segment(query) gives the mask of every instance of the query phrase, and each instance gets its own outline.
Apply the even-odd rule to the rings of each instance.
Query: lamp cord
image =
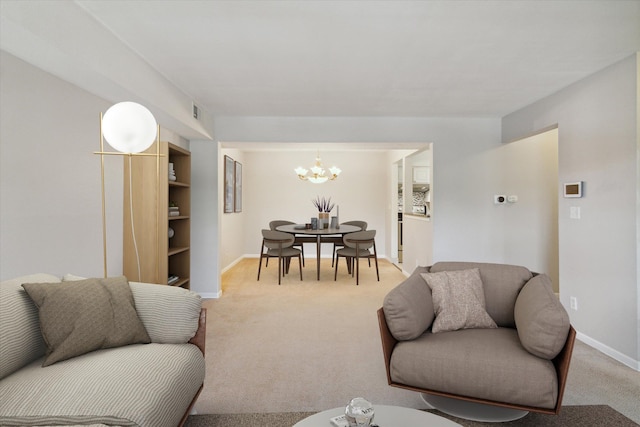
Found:
[[[130,218],[132,237],[134,249],[136,255],[138,276],[138,281],[141,281],[140,261],[136,237],[134,222],[133,204],[132,187],[132,156],[130,155],[128,156],[129,162],[129,196],[130,214]]]

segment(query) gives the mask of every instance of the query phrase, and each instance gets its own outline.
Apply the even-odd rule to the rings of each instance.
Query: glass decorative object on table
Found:
[[[349,427],[371,427],[374,418],[375,412],[372,404],[360,396],[350,401],[345,410],[345,417],[349,424]]]
[[[318,217],[319,229],[327,229],[329,226],[329,221],[330,213],[328,212],[319,212]]]

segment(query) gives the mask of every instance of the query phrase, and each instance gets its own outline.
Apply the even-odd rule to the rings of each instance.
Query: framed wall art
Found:
[[[234,200],[235,190],[234,186],[235,170],[235,164],[234,160],[230,157],[225,155],[224,158],[224,213],[230,213],[234,212]]]
[[[235,180],[234,187],[235,191],[234,196],[234,212],[242,212],[242,164],[236,161],[235,164]]]

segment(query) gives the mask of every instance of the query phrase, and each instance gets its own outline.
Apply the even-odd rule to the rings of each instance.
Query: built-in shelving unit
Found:
[[[124,274],[129,280],[183,287],[189,289],[190,271],[191,158],[188,150],[167,142],[161,141],[159,147],[155,144],[146,151],[151,156],[133,156],[125,158],[124,207],[123,266]],[[130,196],[130,182],[132,191]]]

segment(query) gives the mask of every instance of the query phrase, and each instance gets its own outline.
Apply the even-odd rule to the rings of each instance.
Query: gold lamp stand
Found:
[[[108,277],[107,235],[106,214],[105,177],[105,156],[123,156],[128,158],[131,166],[131,158],[136,156],[145,157],[156,157],[156,170],[157,178],[160,179],[160,158],[164,156],[160,152],[160,127],[155,123],[155,119],[151,116],[155,130],[156,153],[113,151],[105,151],[104,142],[105,141],[104,116],[100,112],[100,151],[93,153],[101,156],[101,187],[102,209],[103,260],[104,278]],[[131,109],[131,107],[144,109],[150,115],[151,113],[143,107],[138,104],[132,103],[120,103],[113,106],[110,110],[123,104],[129,104],[124,107]],[[132,223],[132,236],[137,257],[137,246],[135,232]],[[153,144],[154,140],[144,142],[147,147],[141,146],[140,151],[143,151]],[[131,172],[129,174],[129,197],[132,198]],[[156,210],[156,228],[158,227],[159,221],[159,210]],[[133,219],[133,204],[129,203],[130,210],[129,214]],[[139,256],[138,258],[138,273],[140,277]],[[119,145],[113,143],[109,140],[110,146]],[[155,244],[156,252],[158,251],[158,244]],[[131,125],[125,121],[124,126]],[[142,117],[148,121],[149,117]],[[157,253],[156,258],[160,255]],[[156,262],[156,270],[158,266]],[[158,187],[158,194],[160,190]]]

